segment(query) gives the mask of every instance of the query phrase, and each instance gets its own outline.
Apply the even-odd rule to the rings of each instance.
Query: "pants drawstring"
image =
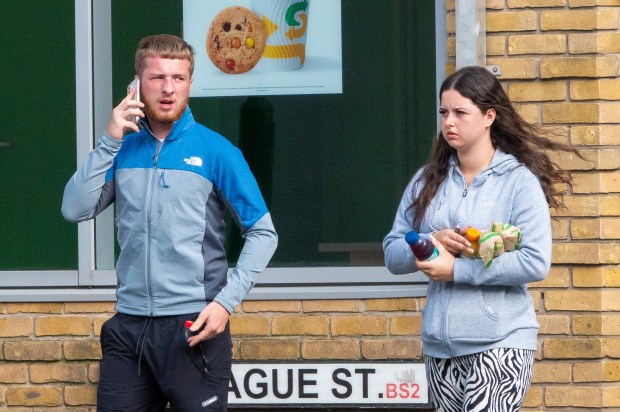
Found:
[[[141,360],[147,332],[152,322],[152,318],[148,317],[138,337],[136,344],[136,352],[138,355],[138,375],[142,374],[141,373]]]

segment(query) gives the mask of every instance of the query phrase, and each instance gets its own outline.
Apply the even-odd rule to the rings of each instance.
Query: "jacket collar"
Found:
[[[195,123],[192,112],[188,105],[180,119],[174,122],[171,130],[169,134],[166,138],[166,140],[175,140],[182,137]],[[141,125],[143,129],[147,130],[150,135],[154,137],[147,120],[141,119]]]

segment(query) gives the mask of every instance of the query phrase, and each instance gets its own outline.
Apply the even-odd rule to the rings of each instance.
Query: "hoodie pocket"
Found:
[[[457,285],[448,314],[449,321],[448,328],[448,337],[452,339],[483,342],[494,341],[501,338],[499,334],[499,318],[503,307],[505,290],[505,286],[487,286]]]

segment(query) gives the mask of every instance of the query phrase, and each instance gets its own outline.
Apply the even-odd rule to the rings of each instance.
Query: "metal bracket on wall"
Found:
[[[496,65],[487,65],[486,68],[488,70],[493,74],[497,76],[500,76],[501,74],[501,70],[500,66]]]

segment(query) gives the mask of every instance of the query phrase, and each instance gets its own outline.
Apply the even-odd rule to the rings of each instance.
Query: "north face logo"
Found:
[[[192,166],[196,166],[201,167],[203,163],[202,159],[198,157],[194,156],[191,157],[183,159],[185,163]]]

